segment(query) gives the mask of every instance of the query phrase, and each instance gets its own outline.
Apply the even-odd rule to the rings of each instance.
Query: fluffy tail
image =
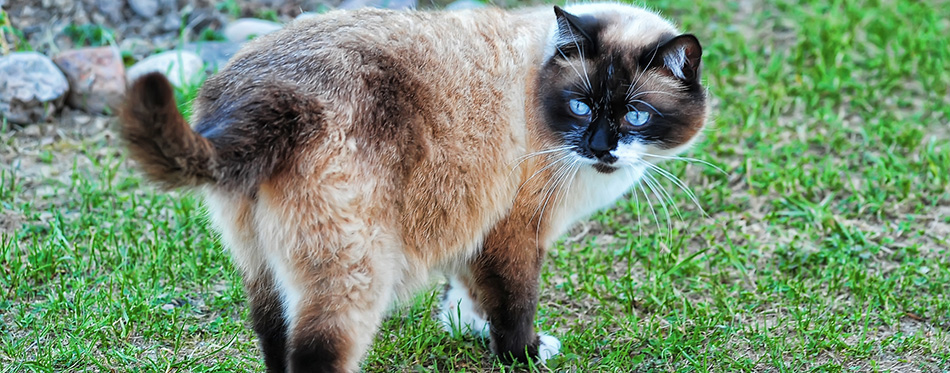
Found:
[[[215,149],[209,140],[194,132],[177,108],[172,87],[168,80],[160,73],[150,73],[136,80],[130,89],[120,110],[121,128],[121,135],[125,141],[133,159],[137,161],[150,179],[167,188],[194,186],[215,182],[214,168],[215,156]]]

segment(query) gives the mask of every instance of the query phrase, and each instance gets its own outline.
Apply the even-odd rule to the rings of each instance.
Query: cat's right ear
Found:
[[[555,5],[554,10],[557,22],[557,32],[555,36],[554,44],[557,50],[555,56],[561,56],[567,58],[577,55],[581,55],[589,57],[596,53],[595,49],[596,43],[594,37],[595,33],[593,32],[596,27],[596,19],[588,17],[587,19],[576,16]]]
[[[653,53],[647,54],[641,57],[643,59],[641,63],[652,68],[659,68],[658,71],[679,79],[689,86],[695,85],[698,81],[700,74],[700,69],[702,53],[702,48],[697,38],[691,34],[682,34],[657,46]]]

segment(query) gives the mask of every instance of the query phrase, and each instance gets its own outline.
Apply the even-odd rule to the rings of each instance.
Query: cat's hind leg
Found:
[[[265,254],[254,232],[253,201],[245,196],[212,189],[206,192],[206,200],[211,219],[221,233],[221,237],[232,253],[234,261],[242,271],[244,288],[247,294],[253,328],[258,337],[258,342],[262,351],[266,368],[269,373],[286,373],[287,351],[287,330],[282,297],[273,273],[266,264]]]
[[[371,345],[386,310],[391,302],[396,275],[382,261],[387,261],[386,255],[368,254],[374,250],[347,248],[337,252],[335,257],[322,259],[301,257],[274,267],[278,285],[284,300],[284,316],[287,321],[288,372],[328,372],[338,373],[359,371],[359,363]]]
[[[287,369],[293,373],[331,372],[335,373],[358,372],[360,362],[370,346],[406,270],[407,263],[391,220],[366,210],[365,196],[372,196],[373,185],[364,185],[369,191],[343,183],[335,184],[315,178],[320,183],[304,184],[298,178],[282,183],[279,188],[264,183],[257,194],[258,204],[255,219],[258,242],[263,248],[266,263],[274,277],[275,287],[279,293],[287,329]],[[337,198],[332,201],[325,200],[325,195]]]
[[[249,279],[246,274],[245,283],[245,288],[248,294],[253,328],[258,336],[260,347],[262,351],[267,372],[272,373],[283,373],[287,371],[287,352],[286,348],[287,340],[287,328],[280,297],[272,276],[267,270],[255,277]]]

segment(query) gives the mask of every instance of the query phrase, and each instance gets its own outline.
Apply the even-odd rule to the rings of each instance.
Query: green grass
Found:
[[[0,56],[4,56],[12,52],[31,51],[32,48],[26,40],[22,32],[12,26],[8,13],[4,10],[0,8]]]
[[[88,46],[96,47],[109,45],[115,43],[115,37],[114,33],[111,29],[95,24],[87,24],[79,25],[71,24],[62,29],[62,33],[71,39],[77,47]]]
[[[691,187],[706,214],[670,182],[663,183],[672,197],[665,201],[640,193],[581,224],[546,259],[538,327],[561,338],[563,354],[548,363],[553,371],[699,371],[835,371],[950,372],[950,37],[950,5],[907,1],[817,2],[748,2],[720,5],[668,0],[649,3],[704,41],[704,77],[715,107],[705,138],[688,154],[725,170],[721,172],[697,162],[664,164]],[[41,141],[24,132],[0,133],[0,258],[0,372],[110,371],[242,371],[262,369],[238,276],[209,226],[197,196],[156,191],[131,170],[113,136]],[[485,341],[445,335],[431,316],[438,295],[430,291],[392,312],[363,368],[369,372],[410,371],[522,371],[531,367],[507,367],[488,356]],[[194,97],[189,89],[180,98]]]

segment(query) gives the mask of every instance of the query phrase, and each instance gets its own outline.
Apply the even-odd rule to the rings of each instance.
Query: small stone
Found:
[[[223,33],[226,39],[230,41],[239,43],[244,42],[254,37],[264,35],[281,29],[283,26],[275,22],[251,18],[242,18],[232,22],[225,27]]]
[[[415,9],[417,6],[417,0],[344,0],[338,7],[338,9],[356,9],[366,7],[372,7],[377,8],[398,10],[411,9]]]
[[[455,11],[457,10],[474,9],[487,7],[485,3],[473,0],[457,0],[445,6],[445,10]]]
[[[123,0],[96,0],[95,2],[97,7],[108,19],[111,23],[116,24],[123,22],[124,18],[122,14]]]
[[[161,28],[166,32],[179,30],[181,26],[181,18],[177,13],[172,13],[165,15]]]
[[[128,3],[131,9],[138,15],[145,18],[150,18],[154,17],[158,14],[159,10],[159,2],[155,0],[128,0]]]
[[[197,53],[201,57],[205,64],[205,69],[206,73],[213,73],[223,68],[226,64],[238,51],[243,44],[227,41],[216,42],[208,41],[209,42],[186,43],[183,48],[184,50]]]
[[[140,60],[145,58],[151,53],[156,50],[156,47],[151,40],[133,36],[123,37],[118,46],[121,51],[124,51],[129,54],[136,60]]]
[[[39,122],[44,120],[61,108],[70,87],[65,76],[48,57],[36,52],[15,52],[0,58],[0,112],[10,123],[27,124]]]
[[[199,77],[203,70],[203,63],[200,57],[196,54],[192,52],[180,50],[174,50],[161,53],[145,58],[132,66],[127,70],[126,75],[128,81],[132,82],[137,78],[150,72],[156,71],[165,74],[171,83],[176,86],[182,86],[186,84],[195,84],[199,82]]]
[[[203,30],[210,28],[217,30],[227,22],[227,17],[212,8],[198,8],[184,13],[188,14],[185,23],[195,34],[199,33]]]
[[[55,57],[54,61],[65,74],[71,87],[67,102],[73,107],[92,113],[100,113],[105,111],[109,108],[115,108],[124,94],[126,85],[125,70],[119,50],[114,47],[99,47],[95,48],[84,48],[65,52]]]

